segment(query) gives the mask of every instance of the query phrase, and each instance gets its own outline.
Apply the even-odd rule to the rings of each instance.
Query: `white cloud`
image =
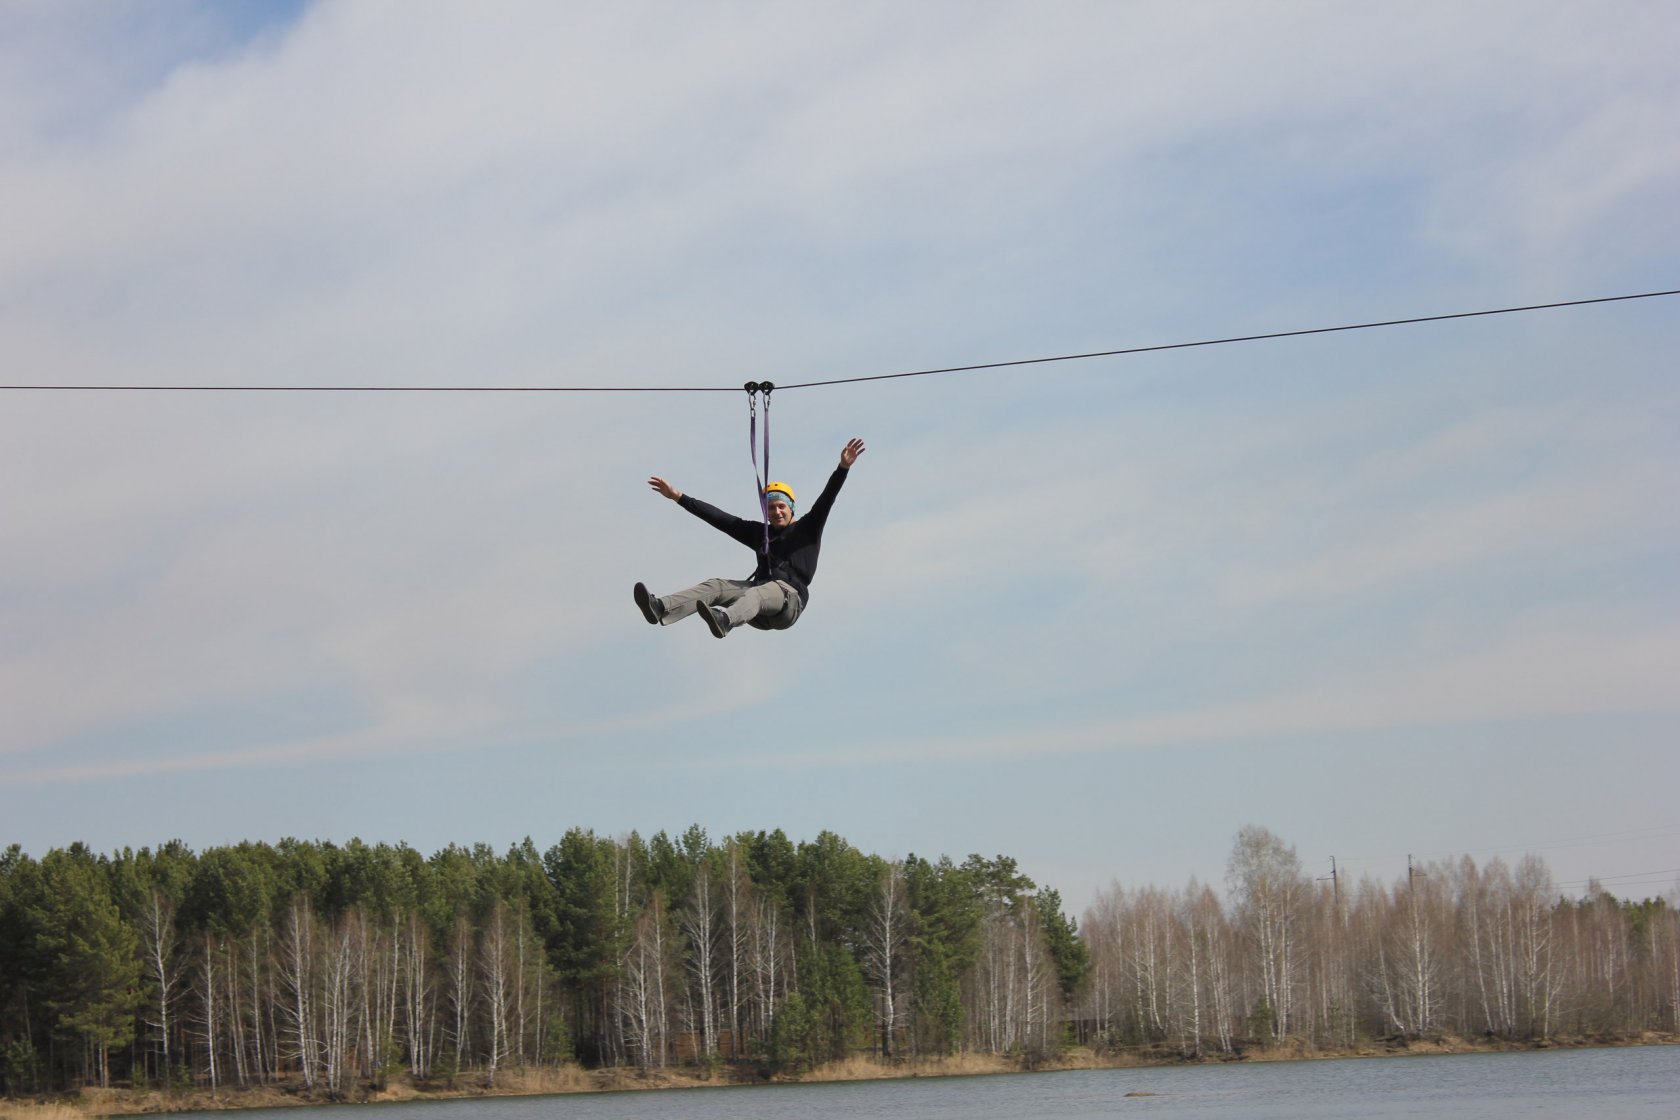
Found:
[[[1240,743],[1382,729],[1414,729],[1478,722],[1511,722],[1554,717],[1680,711],[1680,698],[1672,687],[1672,667],[1680,662],[1680,630],[1660,628],[1596,633],[1556,630],[1513,635],[1469,654],[1350,675],[1328,675],[1286,691],[1195,708],[1058,725],[1036,724],[1029,729],[881,741],[841,747],[740,754],[732,761],[741,765],[777,765],[797,768],[902,765],[1178,747],[1217,742]]]
[[[1295,554],[1285,567],[1266,569],[1235,562],[1225,578],[1226,593],[1233,603],[1249,604],[1305,597],[1337,597],[1388,587],[1413,578],[1503,560],[1519,562],[1524,555],[1540,555],[1606,530],[1635,530],[1648,521],[1653,497],[1663,491],[1668,472],[1653,463],[1643,469],[1619,471],[1576,481],[1543,484],[1471,499],[1442,498],[1385,518],[1353,540],[1334,543],[1320,552]]]

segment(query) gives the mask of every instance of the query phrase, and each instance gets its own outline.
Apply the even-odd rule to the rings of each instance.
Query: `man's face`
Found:
[[[771,526],[775,528],[781,528],[791,523],[794,518],[792,508],[783,502],[771,500],[768,505],[768,515]]]

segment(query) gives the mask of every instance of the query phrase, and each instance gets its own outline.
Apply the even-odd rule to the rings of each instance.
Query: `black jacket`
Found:
[[[768,556],[763,552],[765,528],[763,521],[739,518],[685,493],[678,501],[680,506],[758,553],[758,563],[749,580],[754,585],[782,580],[793,586],[799,595],[802,608],[808,604],[810,583],[816,572],[823,530],[831,507],[849,472],[843,468],[836,468],[822,492],[807,512],[782,529],[771,528]]]

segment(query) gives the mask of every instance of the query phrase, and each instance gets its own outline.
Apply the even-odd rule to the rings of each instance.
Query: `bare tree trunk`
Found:
[[[728,848],[728,879],[726,899],[726,916],[729,947],[728,988],[728,1028],[730,1032],[730,1059],[738,1062],[741,1052],[740,1043],[743,1025],[742,1012],[744,998],[743,971],[746,948],[745,916],[745,897],[751,885],[740,862],[739,845],[732,841]]]
[[[1263,828],[1250,825],[1240,831],[1228,865],[1228,879],[1241,908],[1242,923],[1255,950],[1254,965],[1263,1003],[1270,1020],[1269,1035],[1273,1041],[1282,1041],[1292,1028],[1293,995],[1296,983],[1296,929],[1306,881],[1294,849]]]
[[[486,1064],[486,1086],[493,1089],[496,1073],[508,1048],[507,1031],[511,985],[506,905],[499,898],[492,908],[480,937],[479,967],[482,990],[485,996],[490,1036]]]
[[[307,1090],[314,1091],[319,1083],[321,1054],[315,1027],[315,977],[314,920],[306,895],[294,896],[288,907],[280,947],[282,985],[288,997],[286,1011],[293,1052],[299,1063],[299,1072]]]
[[[391,916],[388,932],[389,952],[385,965],[386,973],[383,985],[382,1051],[377,1057],[382,1073],[394,1062],[399,1051],[397,1044],[397,1026],[402,987],[403,913],[397,912]]]
[[[690,902],[682,925],[689,942],[688,966],[692,981],[692,999],[695,1005],[695,1017],[700,1036],[700,1054],[707,1059],[717,1051],[715,1016],[716,1001],[714,987],[717,944],[717,909],[708,865],[702,861],[695,872]]]
[[[1519,985],[1525,1007],[1526,1031],[1532,1037],[1547,1038],[1551,1036],[1554,1002],[1558,993],[1560,968],[1556,959],[1551,900],[1553,892],[1551,878],[1542,861],[1530,856],[1523,859],[1516,870],[1517,942]]]
[[[867,949],[868,961],[875,987],[877,1021],[880,1031],[880,1054],[889,1060],[893,1055],[893,1043],[899,994],[896,985],[897,977],[902,968],[902,953],[906,930],[903,863],[894,861],[887,864],[882,873],[871,909]]]
[[[653,973],[653,1008],[655,1028],[653,1039],[656,1050],[656,1066],[662,1068],[666,1065],[669,1053],[670,1017],[667,996],[669,985],[667,964],[669,951],[666,940],[666,919],[662,902],[655,896],[652,951]]]
[[[522,1072],[526,1064],[525,1040],[529,1025],[526,1008],[526,993],[528,982],[526,923],[522,905],[515,913],[515,961],[514,978],[515,1007],[513,1014],[513,1062]]]
[[[666,919],[662,901],[656,893],[638,919],[625,957],[623,970],[625,998],[622,1002],[632,1049],[641,1068],[662,1067],[665,1063],[666,1036],[665,1007],[665,991],[666,981],[664,927]]]
[[[361,1055],[358,1072],[363,1078],[375,1076],[380,1065],[380,1047],[377,1035],[377,1025],[382,1017],[383,985],[379,967],[381,957],[374,951],[372,921],[365,914],[359,924],[356,971],[360,978],[360,997],[356,1003]]]
[[[772,898],[760,897],[755,900],[752,933],[752,975],[754,983],[754,1037],[761,1041],[767,1038],[778,1003],[778,978],[782,949],[780,931],[780,911]]]
[[[161,1078],[166,1086],[172,1081],[171,1018],[173,994],[181,979],[174,962],[176,939],[173,905],[161,889],[153,887],[149,893],[143,919],[143,948],[146,966],[155,986],[157,997],[157,1017],[147,1020],[148,1025],[158,1029],[160,1042]]]
[[[1048,1051],[1050,1010],[1051,1003],[1048,990],[1054,984],[1048,981],[1051,971],[1040,933],[1040,921],[1032,901],[1024,899],[1019,905],[1018,924],[1022,1013],[1020,1031],[1020,1043],[1029,1056],[1041,1056]]]
[[[449,998],[454,1027],[451,1040],[454,1048],[454,1068],[458,1073],[465,1068],[472,995],[470,957],[472,936],[465,915],[458,915],[453,930],[446,967],[449,984]]]
[[[248,1084],[244,1039],[243,1020],[238,979],[240,970],[237,966],[237,943],[229,942],[224,944],[225,961],[222,971],[227,987],[228,1033],[236,1083],[242,1087]]]
[[[434,1024],[431,1005],[432,988],[430,983],[427,952],[428,947],[427,930],[418,914],[411,914],[408,919],[402,960],[404,1025],[409,1047],[409,1072],[416,1078],[428,1078],[431,1074],[433,1055],[432,1045]]]
[[[214,1096],[219,1084],[217,1058],[217,1021],[218,1017],[216,963],[216,947],[213,935],[207,931],[203,937],[203,950],[200,994],[203,1031],[207,1054],[207,1073],[211,1091]]]
[[[333,936],[327,941],[324,978],[325,994],[322,1007],[325,1019],[321,1050],[324,1058],[323,1082],[332,1094],[341,1095],[348,1089],[357,1068],[354,1043],[359,1034],[358,1030],[363,978],[358,967],[358,951],[362,922],[358,911],[352,910],[340,919]]]
[[[1187,1057],[1199,1057],[1202,1050],[1203,989],[1204,985],[1201,938],[1193,883],[1187,891],[1179,914],[1184,928],[1186,949],[1184,989],[1187,1003],[1187,1028],[1181,1032],[1181,1050]]]
[[[252,930],[247,943],[247,979],[252,1001],[251,1018],[254,1075],[258,1081],[265,1082],[272,1079],[273,1070],[268,1055],[263,1020],[271,992],[266,989],[263,963],[267,955],[265,950],[269,934],[267,923],[260,923]]]

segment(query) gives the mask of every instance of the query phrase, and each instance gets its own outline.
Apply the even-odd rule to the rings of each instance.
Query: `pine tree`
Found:
[[[110,1054],[132,1043],[141,993],[140,941],[112,898],[104,866],[80,843],[67,850],[50,853],[42,862],[46,888],[40,925],[40,946],[48,960],[53,990],[48,1002],[59,1036],[84,1046],[84,1076],[104,1087],[110,1085]]]

